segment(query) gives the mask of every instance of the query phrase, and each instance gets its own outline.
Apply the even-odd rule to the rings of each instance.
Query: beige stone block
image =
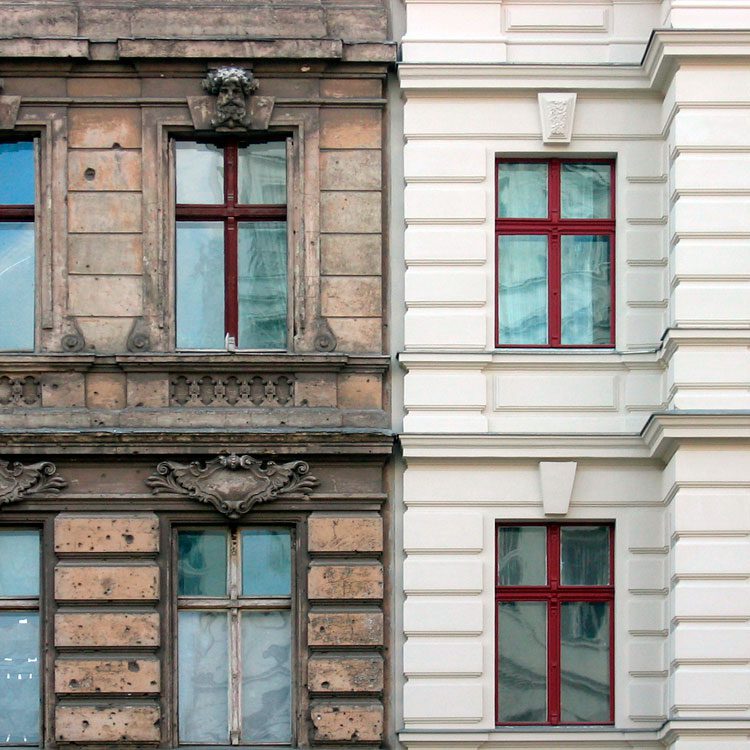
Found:
[[[308,548],[310,552],[332,553],[345,552],[381,552],[383,548],[383,523],[381,518],[376,516],[357,517],[351,516],[331,516],[312,514],[309,519],[308,526]]]
[[[322,97],[327,98],[345,99],[348,98],[380,98],[383,94],[381,81],[370,79],[329,79],[320,81],[320,93]]]
[[[337,391],[335,374],[318,373],[298,374],[294,389],[294,405],[312,407],[335,407],[337,403]]]
[[[55,596],[57,600],[66,600],[86,601],[90,600],[123,601],[156,600],[159,596],[159,569],[154,565],[109,565],[105,566],[75,565],[58,565],[55,570]]]
[[[71,274],[120,275],[141,274],[143,266],[142,238],[140,234],[129,235],[123,234],[108,235],[104,234],[79,234],[68,236],[68,269]]]
[[[371,409],[382,409],[383,389],[381,377],[376,374],[343,374],[338,376],[338,404],[340,408]]]
[[[316,705],[311,710],[311,716],[315,730],[314,739],[321,742],[381,742],[383,729],[383,708],[380,704],[365,705],[349,705],[338,703],[334,705]]]
[[[69,276],[69,313],[76,315],[98,317],[132,317],[140,315],[142,311],[142,278],[138,276],[82,276]]]
[[[328,323],[337,340],[337,351],[364,353],[382,353],[382,323],[380,318],[330,318]]]
[[[321,256],[321,270],[324,275],[382,275],[382,240],[380,235],[374,234],[336,234],[328,235],[322,234],[320,238]]]
[[[85,406],[85,383],[83,373],[71,372],[47,372],[40,376],[42,391],[42,406],[52,408],[73,408]]]
[[[382,566],[378,563],[360,563],[356,564],[312,564],[308,572],[308,596],[312,599],[334,599],[349,600],[382,599],[383,595],[383,573]]]
[[[342,192],[322,192],[320,208],[321,214],[321,231],[335,233],[380,233],[382,224],[382,205],[380,192]]]
[[[71,150],[68,154],[68,186],[70,190],[91,191],[137,191],[141,189],[141,162],[142,156],[140,150],[106,149],[108,150]]]
[[[366,277],[344,276],[342,277],[322,277],[321,282],[321,312],[326,317],[371,317],[380,315],[382,311],[381,290],[381,277]]]
[[[137,97],[141,95],[141,79],[134,77],[123,78],[97,77],[80,77],[67,79],[67,92],[69,97]]]
[[[308,615],[308,643],[312,646],[330,646],[334,647],[353,646],[378,646],[383,644],[383,616],[381,612],[313,612]]]
[[[382,176],[381,154],[380,150],[341,150],[339,151],[323,151],[320,155],[320,168],[321,190],[381,190]]]
[[[138,233],[142,231],[142,204],[141,193],[129,192],[77,192],[68,194],[68,230],[72,233]]]
[[[75,107],[68,111],[69,144],[70,148],[139,148],[141,144],[141,112],[139,108],[97,108]]]
[[[55,665],[55,692],[59,694],[137,693],[147,694],[160,692],[160,662],[154,658],[133,658],[129,659],[58,659]]]
[[[114,743],[127,742],[157,742],[160,738],[160,711],[158,705],[122,706],[57,705],[55,712],[55,737],[58,742],[99,743],[110,742]]]
[[[376,149],[381,147],[382,139],[382,115],[380,110],[375,108],[352,108],[326,107],[321,110],[320,117],[320,149]]]
[[[308,689],[314,692],[375,692],[383,689],[383,659],[378,655],[371,656],[313,656],[308,663]]]
[[[88,408],[121,409],[126,407],[126,377],[123,373],[107,372],[101,373],[87,373],[86,378],[86,400]]]
[[[111,647],[149,647],[158,646],[160,642],[159,627],[159,614],[155,612],[143,613],[121,613],[88,612],[84,613],[59,613],[55,615],[55,645],[59,647],[77,647],[88,648]]]
[[[139,407],[160,408],[169,406],[169,378],[163,374],[139,373],[128,373],[127,380],[127,402],[129,407]]]
[[[56,516],[54,526],[56,552],[79,553],[140,553],[157,552],[159,548],[159,520],[154,514],[144,514],[123,516],[101,515],[91,516],[63,513]]]
[[[133,324],[133,319],[128,317],[122,318],[90,317],[79,317],[77,322],[86,342],[86,347],[99,353],[124,352],[127,348],[127,339]]]

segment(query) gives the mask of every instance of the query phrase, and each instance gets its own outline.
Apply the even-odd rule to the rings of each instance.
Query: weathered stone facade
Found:
[[[56,481],[22,486],[11,477],[7,504],[0,496],[0,528],[35,527],[42,531],[41,617],[43,670],[41,746],[178,746],[175,535],[180,527],[282,525],[292,532],[292,747],[387,744],[388,711],[386,655],[389,583],[387,470],[390,458],[388,354],[384,346],[383,243],[388,211],[383,197],[385,78],[395,55],[383,2],[95,2],[0,3],[0,136],[35,139],[37,157],[35,351],[0,353],[0,458],[27,466],[49,461]],[[175,218],[173,138],[217,137],[217,96],[202,87],[208,73],[227,64],[251,71],[258,88],[246,95],[247,120],[229,122],[229,132],[285,136],[288,144],[289,328],[287,351],[179,352],[175,344]],[[282,492],[272,489],[237,520],[196,496],[147,483],[162,462],[207,462],[231,453],[285,466],[302,461],[314,482]],[[219,487],[228,496],[257,491],[238,474]]]

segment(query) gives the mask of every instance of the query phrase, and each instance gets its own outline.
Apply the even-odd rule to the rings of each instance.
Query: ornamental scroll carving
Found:
[[[56,474],[57,470],[55,465],[50,462],[41,462],[24,466],[21,462],[12,462],[0,461],[0,506],[19,501],[28,496],[41,493],[56,494],[68,486],[68,482]]]
[[[291,495],[309,495],[319,482],[309,473],[309,465],[301,460],[280,464],[270,461],[262,461],[247,455],[232,455],[220,456],[207,462],[194,462],[187,464],[168,461],[159,463],[155,473],[145,480],[153,494],[174,494],[186,496],[211,505],[229,518],[238,519],[247,513],[258,503],[267,502]]]

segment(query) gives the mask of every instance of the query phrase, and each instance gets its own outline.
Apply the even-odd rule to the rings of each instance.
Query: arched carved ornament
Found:
[[[28,496],[42,493],[49,494],[56,494],[68,486],[67,481],[56,474],[57,470],[54,464],[46,461],[28,465],[17,462],[0,461],[0,506],[23,500]]]
[[[279,464],[272,461],[262,461],[247,455],[230,454],[205,462],[192,462],[188,464],[166,461],[159,463],[154,474],[145,480],[153,494],[174,494],[186,496],[211,505],[229,518],[238,519],[250,511],[255,505],[295,494],[309,495],[320,482],[309,473],[309,465],[301,460]]]

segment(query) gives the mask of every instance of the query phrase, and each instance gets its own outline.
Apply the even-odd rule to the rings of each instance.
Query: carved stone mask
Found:
[[[256,90],[258,85],[250,72],[238,67],[232,67],[226,66],[210,72],[202,84],[206,91],[217,96],[216,103],[216,115],[211,123],[213,127],[242,128],[248,127],[248,119],[246,97]]]

